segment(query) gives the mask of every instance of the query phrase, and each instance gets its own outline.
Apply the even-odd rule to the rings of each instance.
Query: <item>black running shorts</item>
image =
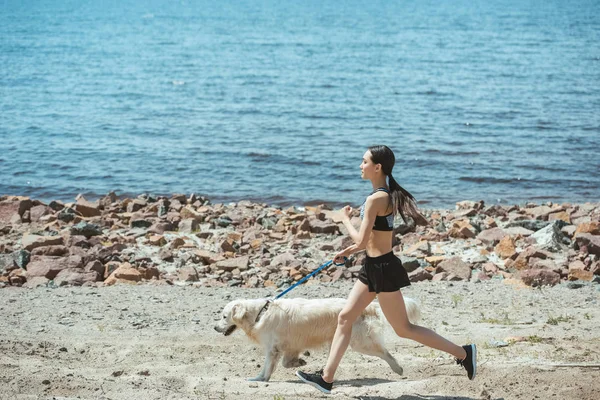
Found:
[[[361,282],[368,286],[370,292],[380,293],[381,292],[393,292],[398,290],[411,284],[409,279],[408,274],[404,268],[400,259],[391,252],[377,257],[371,257],[367,255],[364,260],[363,265],[359,273],[358,278]]]

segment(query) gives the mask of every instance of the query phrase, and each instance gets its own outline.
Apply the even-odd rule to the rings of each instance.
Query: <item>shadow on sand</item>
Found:
[[[359,396],[353,397],[359,400],[481,400],[481,397],[473,398],[474,397],[454,396],[432,395],[409,394],[411,395],[404,394],[398,397],[368,396]],[[367,386],[371,386],[383,383],[388,383],[397,382],[396,380],[392,380],[373,378],[368,379],[340,380],[335,382],[340,386],[358,387]],[[489,398],[489,400],[506,400],[503,398]],[[303,384],[300,381],[287,381],[290,383],[296,383]]]

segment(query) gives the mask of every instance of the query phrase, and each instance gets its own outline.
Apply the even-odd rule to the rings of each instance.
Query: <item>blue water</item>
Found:
[[[526,201],[600,201],[600,2],[595,0],[401,1],[84,1],[0,1],[0,194],[20,194],[42,199],[72,200],[79,192],[93,198],[114,189],[121,195],[187,193],[205,194],[215,201],[250,199],[285,205],[324,202],[357,204],[371,189],[360,177],[359,163],[367,145],[387,144],[396,152],[395,178],[428,206],[449,206],[462,199],[483,199],[490,203],[522,203]]]

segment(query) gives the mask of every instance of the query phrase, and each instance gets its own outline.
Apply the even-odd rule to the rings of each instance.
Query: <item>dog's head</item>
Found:
[[[247,308],[244,302],[236,300],[229,303],[224,307],[221,318],[217,324],[214,328],[217,332],[222,333],[226,336],[228,336],[235,331],[237,327],[245,325],[245,318],[247,314]]]

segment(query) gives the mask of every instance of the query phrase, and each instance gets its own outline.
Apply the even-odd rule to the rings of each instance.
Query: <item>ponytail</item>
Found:
[[[397,183],[390,173],[388,176],[389,178],[389,185],[391,196],[394,215],[400,212],[400,214],[406,223],[409,216],[414,221],[416,225],[420,225],[427,226],[428,222],[418,209],[415,198],[406,190]]]

